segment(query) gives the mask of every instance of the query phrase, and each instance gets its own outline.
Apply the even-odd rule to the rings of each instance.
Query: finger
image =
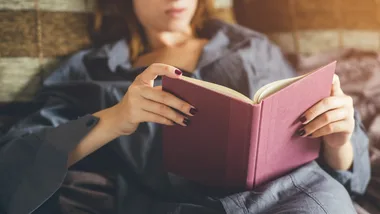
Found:
[[[344,94],[341,88],[340,80],[338,75],[334,74],[333,81],[333,83],[331,93],[332,96],[342,95]]]
[[[323,127],[331,123],[343,120],[347,118],[348,116],[348,110],[345,108],[338,108],[340,109],[336,109],[328,111],[320,115],[298,131],[299,136],[308,136],[308,135],[313,133]]]
[[[159,115],[168,119],[175,122],[175,123],[180,124],[184,126],[187,126],[189,121],[189,119],[178,113],[171,108],[167,106],[164,104],[159,103],[149,100],[145,99],[141,101],[141,105],[143,110]]]
[[[311,121],[315,119],[315,118],[328,111],[350,105],[350,97],[346,96],[330,96],[320,101],[309,109],[301,116],[300,120],[303,124],[307,124]]]
[[[141,94],[144,98],[163,104],[164,104],[178,110],[183,113],[190,116],[194,116],[197,112],[197,109],[186,102],[182,100],[170,93],[163,91],[161,87],[152,88],[148,87],[144,87]]]
[[[351,128],[351,126],[348,120],[343,120],[335,122],[326,125],[317,130],[307,137],[316,138],[324,136],[331,134],[345,132],[350,132]]]
[[[179,78],[182,74],[182,72],[178,69],[172,66],[164,64],[159,63],[155,63],[150,66],[136,78],[138,81],[144,84],[148,84],[151,86],[153,86],[153,82],[157,77],[158,75],[163,76],[165,75],[166,76],[173,78]]]
[[[176,124],[172,121],[160,115],[155,114],[151,112],[145,111],[143,111],[142,118],[141,116],[142,121],[147,122],[151,122],[166,125],[168,125],[171,126]]]

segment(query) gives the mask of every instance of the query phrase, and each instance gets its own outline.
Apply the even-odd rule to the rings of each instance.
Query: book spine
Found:
[[[226,150],[225,169],[225,175],[224,182],[226,187],[231,188],[237,188],[244,189],[247,175],[247,153],[250,137],[250,127],[252,115],[252,104],[242,102],[234,99],[230,99],[229,121],[228,136],[227,146]]]
[[[250,140],[249,138],[247,145],[247,156],[246,154],[247,159],[246,162],[247,168],[246,185],[246,189],[250,190],[254,188],[255,187],[257,159],[258,157],[258,148],[260,140],[260,131],[261,117],[262,103],[260,103],[252,106],[251,111],[252,112],[251,116],[250,133],[246,136],[250,136]]]

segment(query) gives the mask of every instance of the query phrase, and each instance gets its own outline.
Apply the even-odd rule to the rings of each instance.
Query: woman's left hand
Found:
[[[352,166],[351,165],[353,160],[353,149],[350,141],[355,127],[353,99],[349,96],[345,95],[340,86],[339,76],[334,75],[333,83],[331,92],[331,96],[324,99],[319,102],[304,113],[300,120],[305,126],[298,131],[298,136],[314,138],[322,137],[324,144],[324,156],[327,163],[333,168],[340,170],[345,170]]]

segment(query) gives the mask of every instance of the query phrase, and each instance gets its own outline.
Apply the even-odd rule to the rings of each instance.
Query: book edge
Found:
[[[258,151],[260,140],[262,113],[263,106],[262,105],[262,101],[260,104],[256,104],[252,105],[252,110],[250,126],[250,137],[248,141],[247,158],[246,163],[247,161],[247,169],[246,188],[250,190],[251,189],[253,189],[256,185],[256,172],[258,156]],[[254,119],[257,118],[259,119]]]

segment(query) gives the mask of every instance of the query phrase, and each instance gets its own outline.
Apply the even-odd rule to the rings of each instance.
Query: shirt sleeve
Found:
[[[346,188],[352,196],[359,195],[364,193],[368,184],[370,177],[370,167],[369,152],[368,148],[369,144],[369,140],[364,130],[359,114],[355,111],[355,129],[351,141],[354,151],[354,157],[353,166],[350,171],[338,171],[334,170],[324,163],[321,157],[318,161],[319,165],[334,178],[346,187]],[[287,62],[284,58],[279,48],[272,44],[264,37],[252,40],[251,46],[253,58],[250,58],[250,63],[253,68],[253,72],[256,73],[256,79],[264,78],[265,82],[260,84],[257,87],[262,85],[279,79],[288,78],[294,76],[295,72],[291,66]]]
[[[85,110],[80,108],[80,97],[75,98],[70,90],[75,89],[80,90],[81,86],[73,87],[67,87],[57,84],[55,86],[51,85],[45,88],[35,100],[36,105],[40,106],[35,112],[16,124],[4,135],[0,137],[0,212],[11,214],[16,213],[31,213],[43,204],[58,190],[62,183],[67,171],[67,165],[68,155],[92,129],[97,123],[99,119],[91,115],[86,115]],[[61,76],[71,67],[69,66],[61,67],[65,72],[61,72],[55,73],[56,77]]]
[[[90,115],[83,116],[78,119],[65,122],[53,128],[53,120],[63,120],[68,118],[63,114],[59,114],[59,111],[64,111],[65,104],[61,102],[61,106],[57,105],[49,105],[22,121],[7,134],[0,139],[0,180],[0,207],[8,213],[29,213],[37,208],[53,194],[60,186],[66,174],[67,168],[67,160],[69,152],[73,150],[83,137],[85,137],[96,124],[98,119]],[[22,201],[22,206],[19,205]]]

